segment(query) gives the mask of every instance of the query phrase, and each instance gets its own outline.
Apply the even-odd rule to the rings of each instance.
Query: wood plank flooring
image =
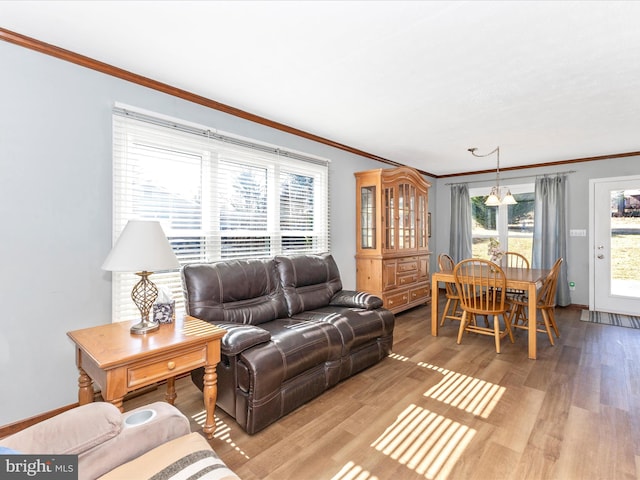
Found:
[[[455,479],[558,480],[588,479],[623,480],[640,478],[640,330],[580,322],[580,310],[557,308],[556,314],[562,337],[551,347],[545,334],[538,334],[538,360],[527,359],[526,331],[517,331],[515,345],[504,339],[502,353],[496,355],[492,337],[466,334],[461,345],[456,345],[457,323],[448,321],[437,338],[430,335],[430,307],[420,307],[397,315],[392,355],[376,365],[348,379],[256,435],[248,436],[226,413],[216,409],[217,431],[211,444],[226,464],[245,480],[263,479],[274,480],[300,479],[371,480]],[[201,393],[187,377],[177,381],[178,397],[175,405],[191,419],[193,431],[200,429],[204,421]],[[162,388],[125,402],[125,410],[164,398]]]

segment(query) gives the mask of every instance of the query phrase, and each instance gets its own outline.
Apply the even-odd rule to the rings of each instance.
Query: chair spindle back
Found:
[[[505,312],[506,278],[504,271],[498,266],[488,260],[474,258],[460,261],[454,268],[454,276],[459,295],[462,308],[468,312],[473,314],[490,315],[501,314]]]

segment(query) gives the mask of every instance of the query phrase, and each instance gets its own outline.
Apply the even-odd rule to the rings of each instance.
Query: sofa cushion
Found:
[[[254,260],[232,260],[214,263],[185,265],[182,269],[182,279],[186,302],[186,310],[188,314],[206,321],[218,323],[226,322],[257,325],[286,315],[286,304],[273,260]]]
[[[342,289],[342,285],[338,268],[331,254],[325,253],[313,255],[309,254],[294,256],[275,256],[275,262],[280,276],[280,280],[286,301],[289,317],[306,310],[311,310],[328,305],[334,295]]]
[[[377,339],[392,336],[396,317],[389,311],[384,309],[370,310],[332,306],[328,306],[317,309],[301,312],[292,317],[301,321],[317,323],[324,323],[332,326],[341,334],[342,356],[348,355],[360,345],[371,342]]]
[[[247,392],[253,389],[254,398],[263,398],[273,394],[285,381],[317,366],[332,362],[339,362],[342,352],[342,342],[338,331],[331,325],[321,322],[311,322],[284,318],[267,323],[262,326],[271,333],[271,342],[247,350],[240,354],[241,363],[248,369],[244,375],[244,370],[238,372],[238,384],[241,389]],[[255,378],[255,384],[251,385],[250,378]]]
[[[159,446],[145,454],[121,466],[102,476],[99,480],[122,480],[143,479],[166,480],[193,478],[213,480],[239,480],[238,476],[230,470],[212,449],[206,440],[198,433],[194,432]]]

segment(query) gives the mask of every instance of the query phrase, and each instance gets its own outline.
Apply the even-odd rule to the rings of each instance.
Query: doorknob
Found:
[[[604,255],[602,254],[600,254],[596,256],[598,257],[596,258],[600,259],[604,259]]]

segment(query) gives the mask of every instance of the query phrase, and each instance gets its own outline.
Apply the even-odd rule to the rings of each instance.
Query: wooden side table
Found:
[[[169,324],[163,324],[157,331],[141,335],[131,334],[129,329],[135,322],[119,322],[73,331],[66,333],[76,345],[76,362],[79,372],[79,405],[93,401],[92,381],[101,388],[103,398],[123,411],[123,397],[129,392],[163,380],[167,380],[166,400],[173,405],[176,396],[175,389],[175,377],[202,366],[205,370],[203,391],[206,419],[203,430],[208,438],[212,438],[215,431],[214,411],[217,395],[217,381],[216,366],[220,359],[220,341],[226,330],[192,317],[186,316]]]

